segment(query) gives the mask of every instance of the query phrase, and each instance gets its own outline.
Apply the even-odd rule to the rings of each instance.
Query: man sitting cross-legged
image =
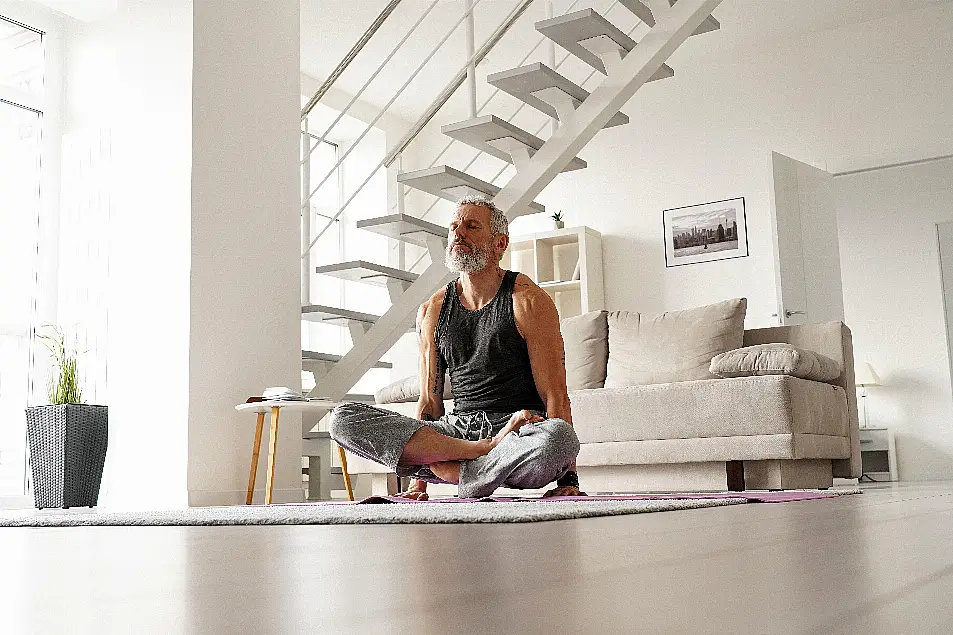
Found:
[[[498,265],[509,242],[507,217],[490,201],[468,197],[460,202],[450,228],[446,258],[447,267],[462,274],[422,305],[417,316],[422,390],[415,419],[363,404],[346,403],[333,410],[329,434],[345,449],[415,479],[404,497],[426,500],[428,482],[457,484],[459,497],[490,496],[499,486],[534,490],[557,480],[557,486],[545,495],[580,495],[574,464],[580,445],[572,427],[563,349],[557,312],[551,297],[522,273],[502,270]],[[445,414],[442,395],[445,371],[449,371],[454,397],[454,413]]]

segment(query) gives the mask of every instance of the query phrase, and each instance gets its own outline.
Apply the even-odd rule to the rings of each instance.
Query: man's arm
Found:
[[[435,337],[436,327],[445,292],[441,290],[420,307],[417,318],[417,327],[419,351],[419,375],[421,383],[421,391],[417,409],[417,418],[421,420],[436,420],[445,414],[443,398],[445,370],[440,363]]]
[[[572,424],[571,408],[567,390],[564,345],[560,330],[558,313],[551,297],[526,277],[521,274],[517,279],[514,297],[514,315],[518,331],[526,342],[533,376],[538,393],[545,403],[547,416],[551,418],[560,418]]]
[[[551,297],[528,278],[521,274],[516,281],[514,296],[514,316],[518,330],[526,342],[532,371],[537,390],[545,404],[547,417],[562,419],[572,425],[571,406],[568,394],[566,375],[564,345],[560,330],[558,313]],[[578,485],[560,486],[557,481],[557,487],[546,492],[543,496],[577,496],[581,494]],[[576,470],[575,459],[569,469],[573,474]]]

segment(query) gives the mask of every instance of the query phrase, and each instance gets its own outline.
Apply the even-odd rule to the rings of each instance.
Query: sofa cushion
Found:
[[[644,315],[634,312],[610,312],[607,318],[609,347],[605,388],[654,384],[715,378],[709,370],[711,359],[717,355],[741,347],[743,342],[746,299],[740,298],[691,309],[668,312],[655,316]]]
[[[603,388],[605,381],[608,356],[608,328],[606,311],[596,311],[560,320],[560,329],[563,337],[566,362],[567,385],[569,390]]]
[[[570,393],[574,426],[581,443],[587,443],[783,434],[811,434],[849,437],[846,391],[840,387],[783,375],[758,376],[591,390],[581,390]]]
[[[375,392],[375,403],[380,404],[415,402],[419,400],[421,392],[420,379],[415,375],[404,378],[394,382]],[[445,400],[453,398],[449,378],[445,376],[443,396]]]
[[[740,377],[762,375],[787,375],[820,382],[831,382],[837,379],[843,371],[839,363],[821,354],[783,343],[750,346],[737,349],[715,356],[711,361],[710,372],[721,377]]]

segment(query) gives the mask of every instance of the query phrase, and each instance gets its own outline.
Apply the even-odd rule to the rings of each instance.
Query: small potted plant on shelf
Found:
[[[561,210],[552,215],[551,217],[555,222],[555,229],[564,229],[564,223]]]
[[[37,508],[93,507],[97,504],[104,466],[108,435],[108,406],[83,404],[77,369],[78,352],[74,346],[68,346],[65,335],[59,327],[50,326],[53,335],[38,334],[38,337],[51,352],[54,364],[49,385],[49,405],[26,408],[27,428],[35,504]]]

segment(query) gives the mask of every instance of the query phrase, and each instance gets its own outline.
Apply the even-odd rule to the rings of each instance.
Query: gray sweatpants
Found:
[[[350,452],[393,469],[397,474],[435,483],[444,483],[425,466],[401,464],[400,458],[407,443],[413,434],[426,425],[447,436],[474,441],[492,437],[506,425],[513,413],[472,412],[448,414],[435,421],[422,421],[361,403],[345,403],[333,410],[330,425],[330,435],[339,444]],[[458,495],[465,498],[476,498],[490,495],[500,486],[522,489],[542,488],[566,473],[578,454],[579,441],[571,425],[561,419],[548,419],[539,423],[523,425],[517,432],[509,434],[487,455],[471,460],[461,461]]]

